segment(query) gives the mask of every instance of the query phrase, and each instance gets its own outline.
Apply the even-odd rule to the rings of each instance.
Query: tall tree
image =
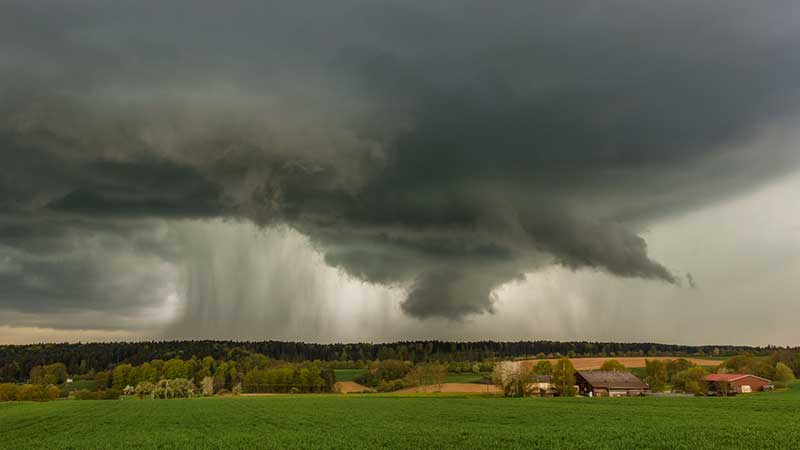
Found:
[[[575,386],[575,370],[571,362],[568,358],[564,357],[559,360],[553,369],[552,382],[558,396],[574,396],[576,393]]]
[[[113,369],[112,376],[112,387],[121,391],[128,385],[135,385],[136,381],[131,379],[131,373],[133,369],[130,364],[120,364]]]
[[[707,373],[702,367],[696,366],[680,372],[675,375],[672,380],[673,386],[673,390],[700,395],[705,395],[708,391],[708,384],[705,380]]]
[[[793,372],[790,367],[783,363],[776,363],[775,372],[775,382],[776,386],[781,387],[787,387],[794,381],[795,377]]]
[[[533,373],[539,375],[552,375],[553,371],[553,364],[548,360],[539,360],[533,368]]]
[[[646,380],[650,386],[650,389],[654,392],[663,392],[666,388],[668,377],[666,364],[660,360],[653,360],[645,359],[646,373]]]

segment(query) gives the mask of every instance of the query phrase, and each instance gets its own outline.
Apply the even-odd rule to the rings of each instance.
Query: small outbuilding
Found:
[[[601,397],[610,397],[639,396],[650,391],[649,385],[632,373],[624,371],[605,371],[593,370],[591,371],[578,371],[576,374],[576,381],[579,388],[579,394],[588,396]]]
[[[766,390],[772,387],[772,381],[768,379],[750,374],[710,374],[705,377],[705,381],[709,382],[709,390],[713,393],[725,395],[730,394],[747,393]]]

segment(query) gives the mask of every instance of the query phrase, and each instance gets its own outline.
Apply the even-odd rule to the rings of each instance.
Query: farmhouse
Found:
[[[583,395],[602,397],[638,396],[650,390],[649,385],[631,373],[622,371],[578,371],[576,374],[576,381],[579,388],[579,393]]]
[[[533,395],[538,395],[543,396],[548,395],[552,395],[556,392],[552,383],[552,377],[549,375],[542,375],[538,374],[533,376],[532,382],[528,384],[528,388]]]
[[[772,386],[772,382],[768,379],[749,374],[710,374],[705,377],[705,381],[709,382],[709,388],[712,392],[719,393],[747,393],[764,390],[764,389]]]

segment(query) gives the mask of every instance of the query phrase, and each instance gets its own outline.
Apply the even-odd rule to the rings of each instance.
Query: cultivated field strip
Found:
[[[248,398],[207,398],[175,400],[61,401],[46,403],[0,403],[0,450],[170,450],[187,449],[210,450],[247,449],[477,449],[481,448],[538,449],[674,449],[695,450],[718,449],[794,449],[800,441],[800,384],[794,390],[728,398],[506,398],[449,394],[389,395],[370,394],[330,395],[290,395]]]

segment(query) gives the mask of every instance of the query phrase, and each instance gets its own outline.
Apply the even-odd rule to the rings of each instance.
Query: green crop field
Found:
[[[445,382],[450,383],[477,383],[482,379],[482,374],[475,373],[469,372],[463,373],[447,373],[445,378]],[[491,373],[483,374],[483,375],[491,378]]]
[[[445,380],[448,383],[476,383],[480,381],[482,376],[483,375],[491,378],[491,373],[483,374],[478,374],[471,372],[459,373],[461,374],[451,373],[447,373]],[[357,377],[367,371],[366,369],[336,369],[335,372],[337,381],[352,381]]]
[[[357,377],[367,371],[367,369],[336,369],[335,371],[336,381],[353,381]]]
[[[46,403],[0,403],[0,448],[9,450],[56,449],[291,449],[300,448],[333,449],[377,448],[418,449],[513,448],[526,449],[791,449],[800,447],[800,385],[790,391],[726,398],[628,398],[610,399],[568,398],[531,398],[515,399],[437,395],[402,396],[398,395],[314,395],[173,400],[61,401]]]

